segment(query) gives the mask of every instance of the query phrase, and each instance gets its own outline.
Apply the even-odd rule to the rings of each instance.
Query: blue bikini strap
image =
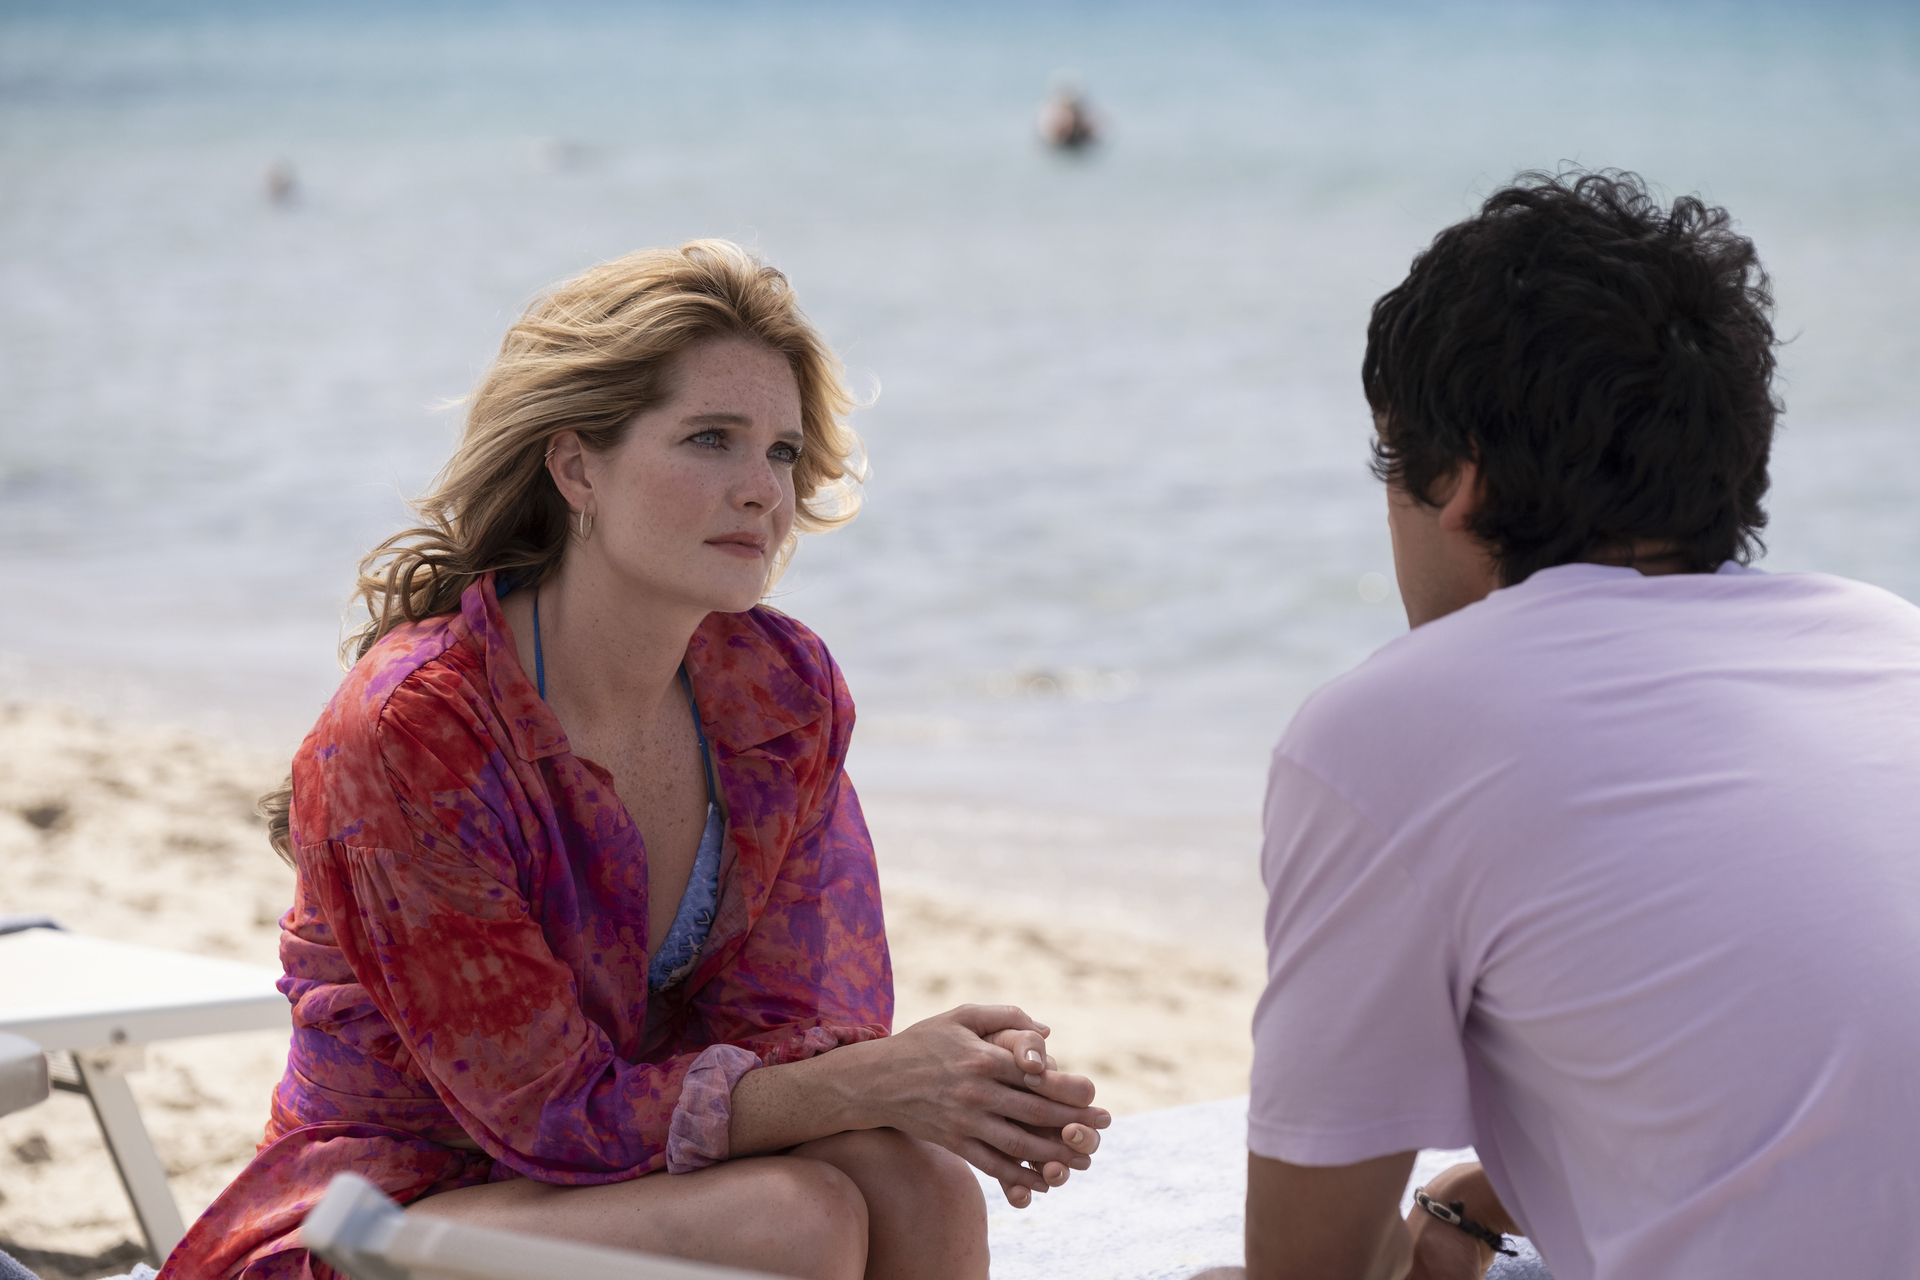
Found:
[[[539,604],[539,590],[536,585],[533,598],[533,619],[537,690],[541,700],[545,700],[544,666],[541,635]]]
[[[717,786],[709,744],[702,725],[701,715],[692,687],[689,674],[683,661],[679,669],[679,674],[686,692],[701,751],[710,803],[717,804]]]

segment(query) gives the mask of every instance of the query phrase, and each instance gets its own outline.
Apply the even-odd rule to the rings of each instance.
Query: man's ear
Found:
[[[1483,482],[1476,461],[1462,460],[1456,467],[1450,482],[1452,486],[1451,492],[1441,501],[1438,517],[1440,529],[1450,533],[1471,533],[1473,520],[1484,499]]]

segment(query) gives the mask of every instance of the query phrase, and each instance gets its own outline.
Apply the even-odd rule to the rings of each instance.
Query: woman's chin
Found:
[[[692,608],[707,612],[734,613],[746,612],[762,602],[768,585],[768,576],[762,564],[728,566],[731,572],[686,574],[672,576],[635,574],[621,587],[626,600],[638,606],[643,602],[676,610]]]
[[[708,611],[733,614],[748,611],[763,602],[767,585],[764,578],[757,578],[749,585],[743,585],[737,589],[716,591],[710,594],[707,603]]]

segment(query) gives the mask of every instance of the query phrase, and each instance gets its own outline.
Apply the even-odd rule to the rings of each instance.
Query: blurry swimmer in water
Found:
[[[266,168],[262,179],[264,192],[269,202],[276,205],[289,204],[295,197],[298,189],[292,165],[284,160],[275,160]]]
[[[1051,95],[1042,107],[1038,121],[1039,134],[1046,143],[1057,150],[1079,151],[1098,141],[1099,134],[1097,122],[1077,78],[1068,73],[1058,73],[1054,78]]]

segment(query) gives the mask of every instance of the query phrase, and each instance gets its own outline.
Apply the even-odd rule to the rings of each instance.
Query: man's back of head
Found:
[[[1527,174],[1487,199],[1478,215],[1444,230],[1415,260],[1407,280],[1377,301],[1369,329],[1362,384],[1382,429],[1375,446],[1375,474],[1418,500],[1431,502],[1436,485],[1462,461],[1476,461],[1483,491],[1471,531],[1494,551],[1502,584],[1517,584],[1542,567],[1584,560],[1626,564],[1650,552],[1677,558],[1684,571],[1711,572],[1727,559],[1745,563],[1758,548],[1777,405],[1771,391],[1774,339],[1768,281],[1751,242],[1733,232],[1728,213],[1686,196],[1664,208],[1631,173]]]

